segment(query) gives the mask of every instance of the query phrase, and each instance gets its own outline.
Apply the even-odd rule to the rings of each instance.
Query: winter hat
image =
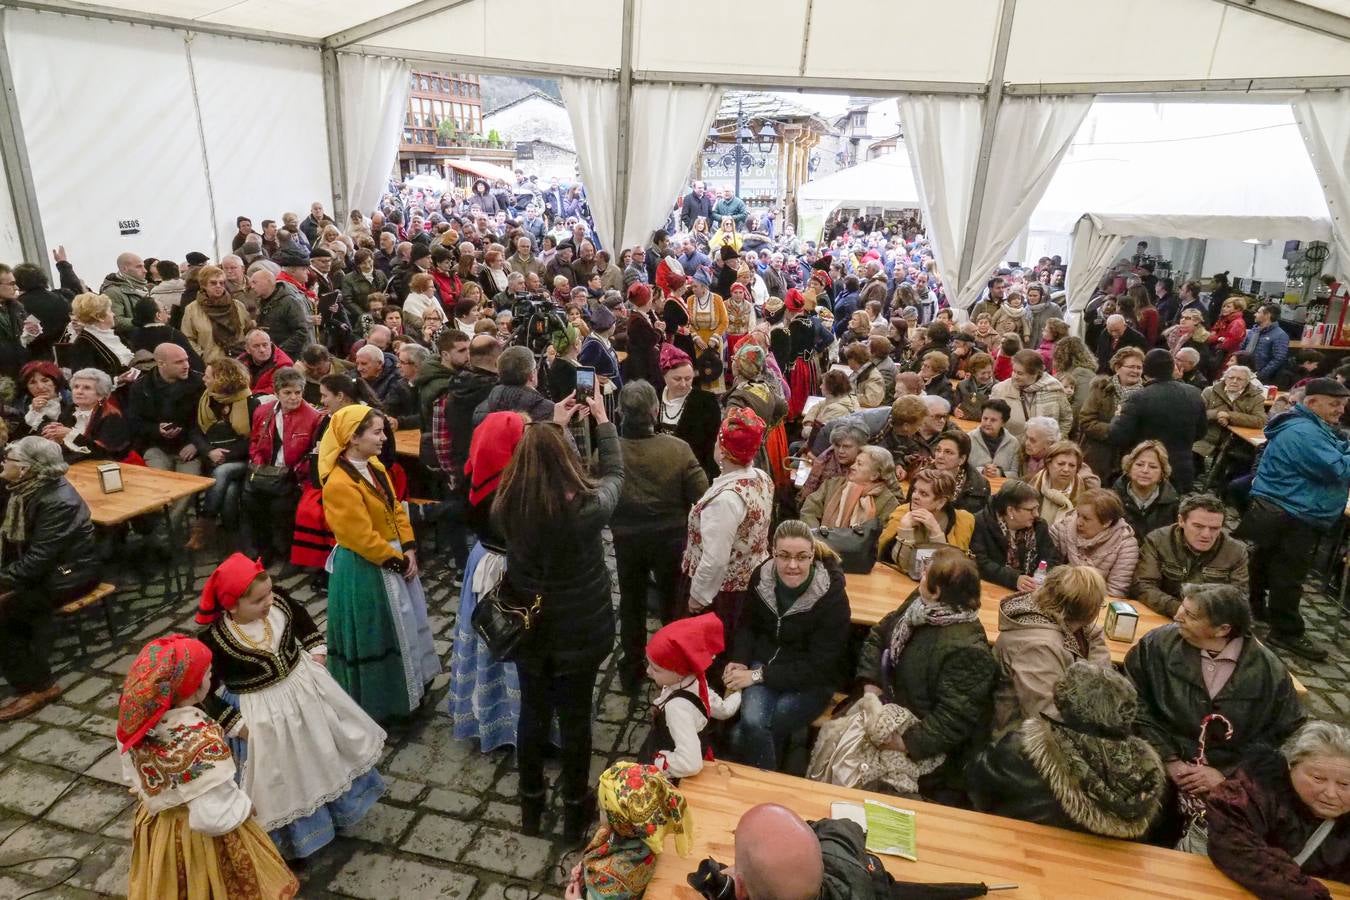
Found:
[[[1308,381],[1305,386],[1305,397],[1318,396],[1345,397],[1350,395],[1350,389],[1334,378],[1316,378]]]
[[[199,625],[209,625],[219,618],[221,610],[230,610],[236,607],[239,599],[259,576],[265,573],[264,567],[258,562],[237,551],[222,562],[207,579],[200,598],[196,621]]]
[[[423,258],[431,256],[432,250],[427,244],[418,242],[413,244],[410,254],[410,262],[416,262]]]
[[[723,244],[719,250],[719,255],[723,261],[730,261],[738,258],[739,254],[733,247],[727,244]]]
[[[1156,348],[1151,350],[1146,354],[1143,365],[1143,376],[1151,381],[1162,381],[1169,380],[1173,377],[1174,367],[1174,362],[1170,352],[1163,348]]]
[[[311,250],[310,255],[311,260],[315,259],[326,258],[330,259],[333,258],[333,254],[325,248],[321,247],[316,247]]]
[[[787,310],[794,313],[798,313],[804,310],[806,306],[806,301],[802,292],[795,288],[791,288],[786,293],[784,301]]]
[[[765,313],[769,315],[777,315],[784,307],[784,303],[781,298],[770,296],[765,302],[763,306]]]
[[[190,251],[185,256],[185,260],[189,266],[201,266],[209,262],[209,257],[198,251]]]
[[[697,679],[699,696],[706,715],[711,715],[706,673],[715,656],[725,649],[724,626],[715,613],[704,614],[674,621],[660,628],[648,642],[646,652],[651,662],[660,667],[681,676],[692,676]]]
[[[666,343],[661,346],[659,357],[659,368],[663,374],[675,368],[686,365],[692,366],[692,361],[687,353],[670,343]]]
[[[699,268],[693,277],[695,281],[707,286],[711,286],[711,280],[705,269]]]
[[[651,289],[647,284],[640,282],[635,282],[628,288],[627,295],[628,300],[636,306],[643,306],[650,302],[652,294]]]
[[[304,249],[291,244],[280,249],[272,258],[273,262],[284,268],[291,267],[308,267],[310,256]]]
[[[1080,660],[1070,665],[1053,689],[1053,696],[1060,720],[1066,726],[1078,732],[1105,738],[1123,739],[1131,734],[1137,713],[1138,701],[1136,690],[1128,679],[1111,669]]]
[[[588,307],[584,317],[594,332],[604,332],[614,327],[615,318],[612,312],[604,305]]]
[[[729,410],[719,430],[718,437],[718,444],[728,458],[740,465],[747,466],[752,462],[761,445],[766,428],[765,423],[750,409],[737,407]]]

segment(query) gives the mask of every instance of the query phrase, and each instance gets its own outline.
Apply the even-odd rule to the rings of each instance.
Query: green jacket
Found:
[[[712,213],[713,222],[709,225],[718,226],[723,218],[729,216],[736,222],[735,227],[738,232],[742,230],[748,217],[748,208],[742,199],[738,197],[733,197],[729,200],[720,198],[713,208]]]
[[[1245,543],[1227,535],[1220,535],[1214,547],[1202,554],[1195,552],[1186,544],[1180,525],[1168,525],[1149,533],[1142,543],[1131,596],[1162,616],[1173,617],[1180,605],[1181,586],[1187,583],[1232,585],[1244,595],[1248,593],[1248,551]]]
[[[106,277],[99,292],[111,299],[114,318],[114,330],[119,336],[128,337],[133,327],[133,316],[136,303],[149,296],[149,287],[146,281],[134,279],[120,273],[113,273]]]
[[[429,432],[431,428],[432,416],[435,401],[447,391],[455,372],[441,363],[438,355],[433,355],[421,367],[413,382],[419,401],[422,429]]]

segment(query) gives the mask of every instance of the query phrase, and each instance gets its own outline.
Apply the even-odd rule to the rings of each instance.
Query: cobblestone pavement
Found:
[[[316,854],[300,872],[303,897],[399,898],[473,900],[546,900],[560,896],[563,875],[576,859],[576,849],[562,846],[556,796],[545,825],[551,836],[537,839],[517,834],[516,777],[510,751],[482,755],[474,745],[452,739],[444,708],[448,674],[437,679],[431,698],[409,723],[389,727],[389,740],[382,768],[390,792],[353,832]],[[193,597],[168,614],[152,613],[159,595],[134,588],[118,596],[119,635],[112,646],[97,614],[80,623],[89,646],[82,653],[69,626],[57,642],[64,697],[29,719],[0,728],[0,898],[99,898],[125,896],[135,802],[120,781],[120,765],[112,743],[120,684],[141,642],[171,630],[192,631]],[[594,730],[593,778],[611,762],[631,756],[646,735],[646,702],[622,695],[612,665],[602,670]],[[1295,659],[1290,666],[1308,688],[1308,714],[1350,723],[1350,635],[1324,664],[1314,666]],[[424,578],[439,652],[448,666],[458,596],[446,568],[429,554]],[[1330,639],[1335,601],[1310,592],[1306,612],[1314,636]],[[321,621],[326,602],[298,577],[283,582]],[[144,619],[149,611],[154,620],[128,628],[128,618]],[[196,573],[199,588],[210,568],[203,564]]]

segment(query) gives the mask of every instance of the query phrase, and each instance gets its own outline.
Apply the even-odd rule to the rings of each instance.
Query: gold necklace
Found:
[[[268,654],[272,653],[273,630],[268,618],[264,617],[263,621],[264,629],[264,635],[260,642],[252,639],[245,633],[241,625],[232,618],[229,618],[230,625],[235,634],[248,646],[254,649]]]

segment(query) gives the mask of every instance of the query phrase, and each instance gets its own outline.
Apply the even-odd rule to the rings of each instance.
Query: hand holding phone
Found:
[[[584,402],[595,394],[596,384],[596,374],[594,368],[588,367],[578,367],[576,375],[577,379],[577,400]]]

